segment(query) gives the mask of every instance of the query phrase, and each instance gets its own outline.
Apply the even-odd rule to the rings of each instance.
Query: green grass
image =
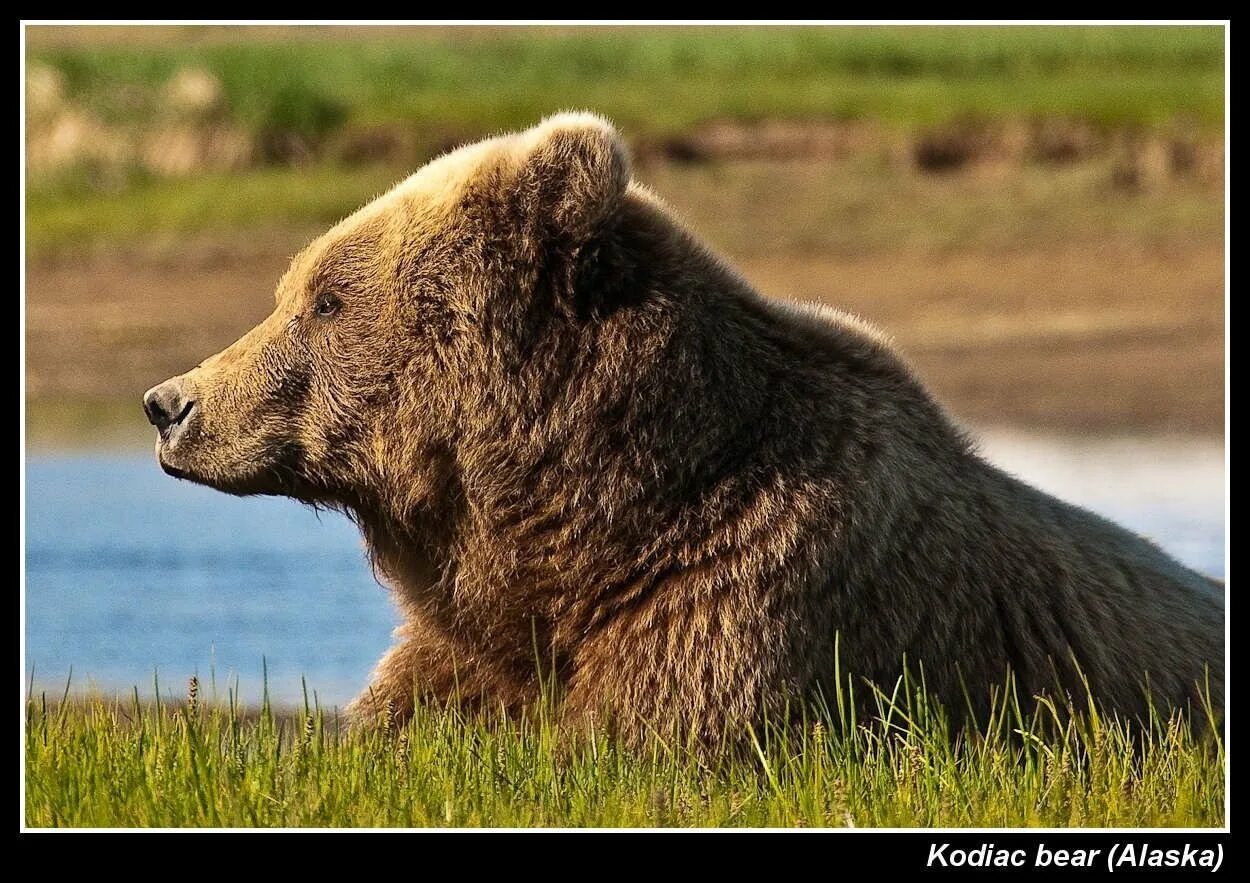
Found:
[[[29,192],[26,207],[28,250],[36,254],[67,249],[81,249],[97,241],[150,241],[153,236],[171,241],[191,233],[237,233],[261,227],[283,228],[293,225],[330,225],[371,200],[412,171],[383,166],[345,169],[322,165],[310,168],[271,167],[232,174],[212,174],[180,181],[150,180],[120,191],[99,193]]]
[[[1223,228],[1223,203],[1215,190],[1186,181],[1140,193],[1127,193],[1112,187],[1109,159],[1057,168],[1026,167],[1005,178],[909,174],[869,157],[841,163],[774,161],[685,165],[655,164],[638,173],[717,246],[737,256],[760,254],[853,254],[901,248],[931,250],[1054,242],[1092,234],[1153,242],[1175,236],[1219,236]],[[28,254],[81,253],[98,244],[142,245],[150,251],[186,249],[188,237],[203,235],[222,241],[255,240],[265,230],[287,245],[312,238],[410,173],[412,169],[388,165],[350,168],[321,165],[303,168],[274,167],[176,181],[155,179],[118,192],[65,194],[36,191],[28,193],[26,208]]]
[[[1094,716],[1058,727],[1048,711],[1027,723],[1007,704],[974,738],[952,738],[942,717],[919,704],[906,711],[882,701],[880,720],[872,727],[846,725],[837,714],[751,735],[744,753],[703,758],[655,739],[644,749],[624,750],[602,736],[570,744],[541,711],[527,721],[465,720],[451,711],[423,710],[395,736],[380,728],[346,730],[335,717],[310,708],[283,717],[262,706],[259,715],[245,716],[235,705],[145,704],[134,700],[47,703],[43,697],[27,704],[25,817],[29,826],[756,826],[866,827],[879,826],[1220,826],[1224,820],[1224,750],[1218,740],[1157,719],[1144,731]]]
[[[1045,117],[1110,127],[1219,132],[1223,117],[1223,32],[1219,27],[953,28],[641,28],[349,29],[41,28],[28,28],[28,63],[51,66],[60,73],[62,94],[50,114],[81,111],[101,121],[126,147],[112,159],[85,159],[28,177],[27,230],[32,253],[192,232],[319,224],[343,216],[444,146],[495,131],[525,126],[560,108],[587,107],[609,115],[634,140],[668,137],[707,120],[867,119],[901,135],[970,119],[1026,121]],[[243,132],[255,147],[250,167],[232,172],[201,170],[176,180],[158,178],[133,152],[143,133],[165,126],[207,133],[224,125]],[[220,82],[222,105],[208,114],[180,120],[165,93],[166,84],[186,67],[208,70]],[[342,150],[380,128],[394,136],[382,165],[353,165]],[[311,152],[312,164],[287,165],[292,158],[266,155],[264,145],[273,133],[293,133]]]
[[[966,117],[1061,115],[1106,122],[1156,123],[1183,116],[1218,127],[1223,118],[1223,32],[1219,27],[670,28],[435,30],[424,32],[280,32],[267,40],[263,31],[198,41],[193,29],[173,29],[163,41],[61,41],[32,34],[28,57],[57,67],[66,77],[69,97],[113,120],[160,113],[160,87],[180,68],[191,64],[211,71],[222,81],[229,116],[252,130],[274,125],[330,127],[346,123],[399,123],[476,132],[525,124],[559,107],[584,106],[609,114],[635,133],[671,132],[709,118],[871,117],[910,126]]]

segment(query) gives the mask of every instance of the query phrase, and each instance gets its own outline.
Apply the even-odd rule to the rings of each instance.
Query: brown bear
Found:
[[[767,300],[687,231],[652,193],[632,179],[626,150],[615,128],[595,115],[561,113],[522,133],[491,138],[442,156],[323,235],[294,259],[278,286],[273,314],[228,349],[146,393],[145,409],[158,430],[157,456],[166,472],[235,494],[275,494],[345,511],[360,525],[377,570],[393,590],[406,621],[355,709],[366,716],[386,707],[401,721],[423,700],[521,710],[552,682],[566,722],[604,721],[626,738],[673,726],[709,741],[783,714],[799,699],[832,696],[843,673],[892,689],[906,660],[947,708],[975,710],[1011,670],[1021,696],[1087,693],[1126,716],[1145,712],[1147,684],[1156,704],[1192,707],[1202,685],[1222,708],[1223,589],[1136,535],[1023,484],[984,461],[881,334],[846,314]]]

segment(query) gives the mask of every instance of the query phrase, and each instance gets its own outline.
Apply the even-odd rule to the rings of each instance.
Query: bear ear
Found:
[[[619,205],[630,179],[630,162],[624,142],[613,125],[598,115],[581,112],[556,114],[518,136],[519,170],[516,184],[522,213],[548,234],[578,244],[591,237]]]

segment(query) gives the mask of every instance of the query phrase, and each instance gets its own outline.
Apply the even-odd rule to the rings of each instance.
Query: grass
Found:
[[[154,431],[139,412],[136,395],[123,398],[107,398],[76,396],[59,396],[50,400],[26,400],[26,442],[30,449],[53,447],[59,450],[87,451],[94,450],[114,450],[147,451],[153,443]]]
[[[81,249],[97,242],[152,242],[152,236],[172,242],[190,233],[235,233],[263,227],[281,228],[290,225],[329,225],[360,207],[404,177],[405,171],[384,166],[344,169],[324,165],[311,168],[270,167],[231,174],[214,174],[178,181],[152,179],[121,191],[93,193],[29,192],[26,207],[28,252],[35,254]]]
[[[344,31],[315,29],[248,32],[170,28],[162,41],[138,39],[125,46],[75,28],[76,39],[61,40],[54,29],[31,29],[27,56],[62,71],[71,98],[113,120],[159,114],[160,88],[183,66],[202,67],[220,78],[229,116],[252,131],[276,125],[316,128],[382,122],[478,131],[523,125],[562,106],[590,106],[610,115],[637,134],[675,131],[709,118],[870,117],[915,127],[963,117],[1059,115],[1104,122],[1160,123],[1181,115],[1219,128],[1223,115],[1223,33],[1221,27],[968,27],[668,28],[525,28]]]
[[[1217,189],[1184,180],[1135,194],[1112,187],[1109,159],[1058,168],[1023,167],[1006,176],[930,175],[900,171],[870,157],[837,164],[814,161],[743,161],[697,165],[653,164],[638,173],[717,246],[739,257],[756,254],[861,254],[900,249],[935,251],[1054,243],[1089,233],[1151,243],[1182,233],[1198,237],[1221,235],[1224,208]],[[412,169],[387,165],[349,168],[322,165],[305,168],[272,167],[178,181],[152,180],[119,192],[77,194],[30,192],[26,204],[28,254],[81,253],[98,245],[141,244],[146,251],[185,250],[188,236],[203,234],[225,241],[242,237],[254,242],[258,231],[298,232],[310,239],[406,176]]]
[[[1090,125],[1121,134],[1148,130],[1206,139],[1223,128],[1223,30],[1218,27],[821,27],[356,29],[336,28],[125,28],[28,28],[27,63],[55,70],[59,93],[48,110],[32,110],[32,130],[45,131],[59,115],[91,117],[103,128],[66,136],[88,152],[27,176],[27,221],[30,250],[35,254],[187,234],[324,223],[344,215],[448,145],[529,124],[559,108],[587,107],[611,116],[635,143],[654,143],[711,120],[867,120],[882,143],[867,159],[874,163],[887,142],[974,121]],[[172,178],[150,168],[139,145],[166,129],[208,136],[219,130],[239,131],[252,147],[244,168],[215,167],[210,160]],[[169,83],[187,69],[206,71],[221,91],[210,109],[184,110],[166,94]],[[115,142],[118,154],[92,155],[90,144]],[[293,155],[282,154],[291,139],[304,146]]]
[[[465,719],[450,711],[424,709],[395,736],[380,728],[345,729],[337,718],[312,706],[283,717],[264,704],[257,715],[245,715],[235,700],[205,708],[197,695],[183,704],[140,703],[137,694],[130,701],[28,702],[25,736],[25,813],[28,826],[401,826],[824,827],[997,826],[1203,827],[1223,824],[1225,750],[1218,740],[1156,717],[1144,730],[1094,715],[1056,726],[1052,708],[1026,721],[1015,704],[1003,703],[975,738],[953,738],[942,716],[920,702],[902,710],[881,696],[877,725],[863,728],[837,713],[751,735],[746,752],[703,759],[657,740],[630,752],[599,736],[571,750],[542,709],[528,721]]]

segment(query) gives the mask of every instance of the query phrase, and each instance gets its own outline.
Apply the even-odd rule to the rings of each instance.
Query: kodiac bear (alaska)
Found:
[[[627,741],[667,727],[711,743],[782,715],[806,697],[833,695],[839,676],[891,690],[904,667],[922,669],[928,692],[948,709],[977,709],[1012,671],[1019,697],[1093,698],[1127,717],[1157,706],[1195,708],[1202,693],[1223,709],[1223,588],[1123,528],[1027,486],[983,461],[881,334],[851,316],[767,300],[700,242],[632,174],[623,140],[609,123],[591,114],[560,114],[524,132],[496,137],[447,153],[330,230],[296,257],[277,286],[274,313],[233,345],[144,396],[164,471],[233,494],[283,495],[344,511],[354,519],[405,620],[353,711],[365,719],[386,709],[402,721],[421,700],[520,711],[554,675],[562,718],[568,726],[605,725]]]

